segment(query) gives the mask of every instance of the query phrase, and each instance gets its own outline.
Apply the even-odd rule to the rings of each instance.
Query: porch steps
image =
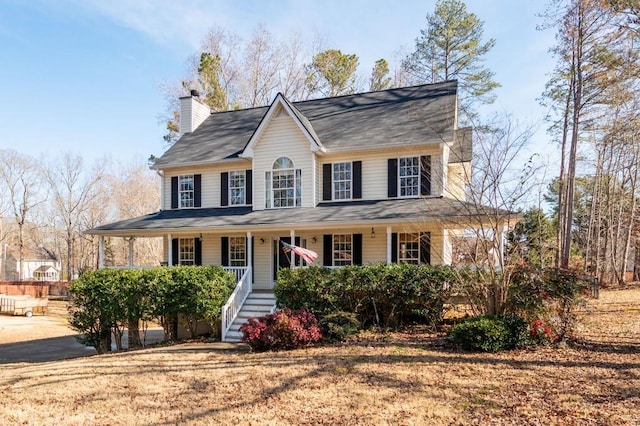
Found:
[[[276,301],[275,295],[270,291],[254,291],[249,294],[226,336],[225,341],[230,342],[240,342],[242,338],[242,333],[239,331],[242,325],[246,323],[249,318],[262,316],[271,313],[272,309],[275,307]]]

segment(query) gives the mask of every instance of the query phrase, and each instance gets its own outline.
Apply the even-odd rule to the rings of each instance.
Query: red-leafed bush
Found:
[[[259,318],[250,318],[247,323],[239,329],[243,334],[243,341],[248,343],[254,351],[259,351],[289,349],[293,349],[305,346],[318,341],[322,338],[322,334],[315,316],[307,310],[296,310],[284,309],[273,314],[269,314]]]

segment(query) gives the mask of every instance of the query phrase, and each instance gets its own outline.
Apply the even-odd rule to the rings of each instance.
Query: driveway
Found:
[[[92,347],[87,347],[81,344],[76,340],[77,332],[67,326],[67,303],[62,301],[49,301],[48,311],[46,315],[35,315],[30,318],[19,316],[0,315],[0,364],[25,362],[30,363],[43,362],[94,355],[97,351]],[[158,341],[162,339],[162,329],[155,328],[148,331],[148,341]]]

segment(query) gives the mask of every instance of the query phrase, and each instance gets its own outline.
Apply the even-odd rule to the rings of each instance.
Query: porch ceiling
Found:
[[[515,213],[484,207],[479,207],[469,203],[441,197],[428,198],[379,200],[321,203],[316,208],[302,208],[254,210],[250,207],[185,209],[161,211],[144,216],[105,225],[88,230],[86,234],[120,236],[160,236],[169,233],[209,232],[232,231],[239,232],[291,229],[302,230],[364,225],[369,226],[395,223],[428,224],[438,224],[446,228],[461,228],[479,224],[479,219],[485,217],[510,216],[513,221]]]

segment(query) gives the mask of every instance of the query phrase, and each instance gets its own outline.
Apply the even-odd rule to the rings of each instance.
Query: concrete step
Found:
[[[242,338],[242,333],[241,333],[237,331],[229,331],[226,336],[225,341],[228,342],[234,342],[236,343],[241,342]]]
[[[247,305],[264,306],[274,306],[276,303],[275,299],[271,300],[272,299],[261,299],[247,298],[244,303],[243,307]]]
[[[267,313],[273,308],[274,304],[262,304],[258,305],[251,303],[245,303],[240,310],[240,312],[255,312],[262,313],[267,312]]]
[[[262,298],[271,298],[275,299],[275,296],[273,292],[268,292],[254,291],[249,294],[249,297]]]

